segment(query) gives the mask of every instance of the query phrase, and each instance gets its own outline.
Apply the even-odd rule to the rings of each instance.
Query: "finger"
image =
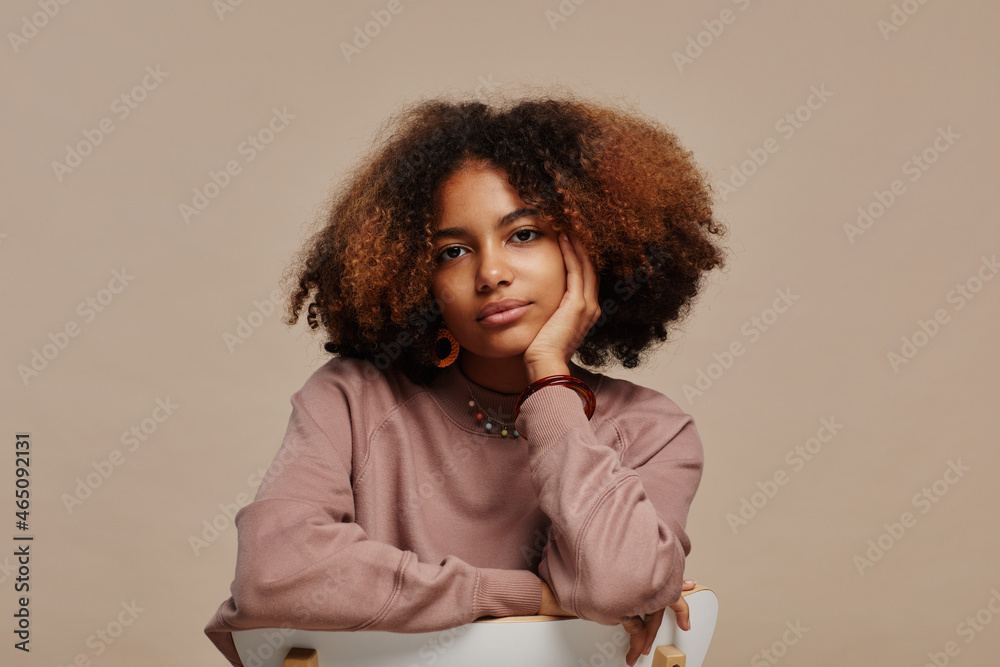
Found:
[[[641,633],[643,626],[641,619],[637,616],[627,616],[623,618],[621,625],[629,635],[630,642],[630,646],[625,658],[627,664],[632,665],[638,658],[645,635]]]
[[[580,288],[584,312],[588,317],[585,329],[588,331],[599,318],[600,314],[599,301],[599,277],[590,258],[581,240],[576,235],[570,234],[569,236],[578,268],[578,274],[580,278]]]
[[[567,350],[567,363],[572,356],[593,324],[592,308],[586,287],[586,278],[584,268],[581,259],[582,252],[578,241],[574,235],[566,232],[566,239],[560,234],[561,243],[566,271],[566,290],[560,306],[567,306],[566,315],[570,318],[571,326],[569,344]]]
[[[583,278],[583,270],[581,262],[578,256],[574,239],[568,232],[561,232],[559,237],[565,265],[567,270],[567,291],[573,296],[581,295],[584,287]]]
[[[694,589],[697,583],[695,580],[684,580],[682,586],[682,590],[685,591]]]
[[[661,625],[665,610],[661,610],[650,615],[646,615],[646,640],[642,651],[643,655],[648,655],[654,641],[657,633]]]
[[[627,620],[623,620],[622,623],[623,628],[632,636],[642,630],[644,626],[642,619],[638,615],[627,617]]]
[[[596,289],[598,281],[598,277],[592,261],[583,244],[577,235],[570,235],[570,237],[576,258],[580,266],[581,273],[583,280],[584,295],[587,301],[589,308],[596,304]]]
[[[647,642],[647,627],[646,623],[641,616],[637,615],[630,618],[637,629],[635,633],[630,635],[630,647],[626,657],[627,664],[634,664],[638,659],[642,653]]]
[[[630,636],[630,647],[625,658],[627,664],[632,665],[637,660],[641,653],[644,642],[644,633],[640,633]]]
[[[691,629],[689,617],[689,608],[687,603],[682,596],[678,601],[671,605],[670,608],[675,612],[676,616],[677,625],[681,630],[688,631]]]
[[[588,300],[596,304],[597,290],[599,282],[599,277],[589,254],[580,239],[575,235],[571,237],[573,241],[583,270],[585,294],[588,296]]]

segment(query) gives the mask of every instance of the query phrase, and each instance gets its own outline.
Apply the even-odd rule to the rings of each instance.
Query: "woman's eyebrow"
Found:
[[[508,225],[521,218],[531,216],[538,213],[538,209],[530,207],[523,207],[510,212],[498,219],[494,228],[495,231],[499,231]],[[432,242],[437,241],[439,238],[448,236],[459,237],[466,237],[470,235],[464,227],[451,227],[449,228],[436,230],[432,236]]]

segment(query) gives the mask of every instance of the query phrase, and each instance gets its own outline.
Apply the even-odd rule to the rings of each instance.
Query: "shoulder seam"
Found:
[[[369,470],[367,468],[371,459],[372,449],[372,444],[376,438],[379,431],[383,429],[399,412],[411,402],[426,392],[426,390],[422,390],[415,393],[411,396],[401,403],[395,404],[380,420],[370,433],[366,433],[365,454],[364,460],[361,463],[359,471],[360,474],[355,478],[355,482],[361,482]]]
[[[403,550],[395,575],[394,587],[380,610],[370,619],[355,626],[350,631],[363,630],[383,620],[388,614],[396,600],[399,598],[399,592],[403,584],[405,577],[405,569],[409,561],[411,552]]]
[[[628,468],[623,468],[629,472],[617,480],[613,480],[599,497],[594,501],[589,510],[574,547],[576,554],[576,561],[575,568],[577,575],[573,593],[574,606],[578,608],[579,598],[579,590],[583,576],[582,563],[582,544],[590,529],[594,517],[599,509],[615,491],[627,481],[633,478],[641,482],[638,474]]]

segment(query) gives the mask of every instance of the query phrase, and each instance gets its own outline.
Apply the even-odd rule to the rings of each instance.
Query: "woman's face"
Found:
[[[431,292],[442,303],[444,323],[464,349],[462,354],[493,358],[505,358],[522,354],[560,303],[566,288],[566,268],[556,234],[549,225],[538,221],[507,180],[506,173],[494,167],[467,165],[454,173],[437,191],[434,254],[437,262]],[[481,309],[502,300],[511,300],[504,312],[483,318]]]

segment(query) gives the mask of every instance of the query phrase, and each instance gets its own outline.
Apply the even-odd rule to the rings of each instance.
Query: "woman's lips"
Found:
[[[478,323],[488,325],[502,325],[513,321],[519,318],[524,314],[531,304],[531,303],[501,311],[490,315],[480,320]]]

